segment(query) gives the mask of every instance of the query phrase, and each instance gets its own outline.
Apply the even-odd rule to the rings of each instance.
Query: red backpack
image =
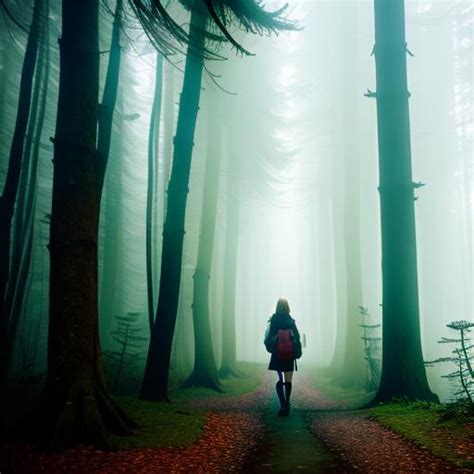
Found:
[[[290,360],[294,359],[294,349],[293,334],[291,329],[279,329],[276,336],[276,357],[281,360]]]

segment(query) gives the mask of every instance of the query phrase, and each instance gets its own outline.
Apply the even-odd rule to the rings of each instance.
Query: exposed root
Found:
[[[54,393],[54,389],[46,390],[37,410],[22,426],[24,433],[31,433],[35,441],[39,441],[49,451],[60,451],[68,447],[80,444],[92,445],[97,448],[105,450],[111,449],[110,434],[125,435],[134,435],[133,429],[139,426],[128,416],[113,397],[99,383],[88,380],[80,380],[71,386],[65,397],[61,397]]]
[[[66,402],[60,412],[53,430],[51,440],[48,446],[48,451],[57,451],[80,442],[87,444],[91,444],[96,447],[103,449],[111,449],[110,440],[107,433],[101,416],[98,409],[93,386],[91,382],[82,381],[74,384],[69,391]]]

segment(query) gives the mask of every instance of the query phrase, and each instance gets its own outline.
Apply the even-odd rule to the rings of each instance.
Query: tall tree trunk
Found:
[[[237,268],[238,241],[239,219],[239,183],[237,163],[238,156],[232,153],[229,157],[227,193],[226,220],[226,237],[224,263],[224,276],[222,326],[222,355],[221,366],[219,370],[219,376],[223,378],[242,376],[236,365],[236,337],[235,314],[235,300]]]
[[[194,135],[199,104],[203,66],[205,18],[194,9],[191,16],[190,35],[190,46],[186,59],[183,87],[181,95],[171,176],[168,189],[167,209],[163,232],[161,271],[157,313],[151,337],[141,394],[142,399],[161,401],[167,400],[169,368],[172,343],[177,314],[179,296],[182,260],[185,217]]]
[[[10,359],[7,353],[8,349],[9,315],[6,311],[5,299],[6,295],[6,288],[9,278],[11,235],[11,228],[14,209],[22,166],[24,145],[29,117],[34,75],[39,43],[41,18],[45,0],[35,0],[32,21],[26,47],[21,76],[18,108],[13,138],[10,151],[7,174],[2,195],[0,199],[0,359],[6,362]],[[3,394],[8,378],[8,370],[7,363],[1,362],[0,367],[0,390]]]
[[[108,65],[102,99],[98,112],[98,135],[97,150],[95,162],[96,169],[97,195],[98,210],[97,219],[99,219],[106,171],[110,153],[110,149],[113,126],[113,120],[117,99],[120,75],[121,57],[121,47],[120,42],[123,13],[123,0],[117,0],[115,9]],[[115,242],[108,238],[110,234],[117,240],[118,233],[114,228],[104,237],[103,258],[104,265],[102,273],[101,290],[99,304],[100,326],[100,332],[104,337],[102,341],[107,341],[107,337],[111,330],[108,309],[111,304],[112,299],[107,297],[114,291],[116,279],[115,270],[108,272],[109,268],[105,268],[106,264],[115,263],[117,256],[112,254],[116,249]],[[118,226],[114,221],[115,215],[109,219],[110,215],[116,208],[108,202],[106,216],[106,225]]]
[[[161,53],[157,53],[154,94],[150,124],[148,143],[148,173],[147,192],[146,215],[146,265],[147,287],[147,295],[149,322],[150,334],[152,330],[154,322],[153,272],[153,208],[155,189],[155,179],[156,175],[155,168],[155,160],[158,167],[157,159],[158,155],[158,144],[160,129],[161,106],[162,100],[163,57]]]
[[[50,440],[50,447],[54,449],[82,442],[102,447],[109,446],[107,431],[130,433],[130,421],[109,394],[105,386],[100,363],[98,339],[97,268],[97,248],[99,203],[97,198],[96,165],[96,135],[98,108],[99,62],[98,39],[98,0],[62,0],[62,37],[60,41],[60,76],[57,121],[54,142],[54,167],[50,243],[50,309],[48,359],[48,375],[43,398],[43,407],[38,413],[42,438]]]
[[[201,219],[201,230],[196,267],[193,279],[194,283],[193,290],[193,302],[192,306],[193,316],[195,350],[194,369],[185,384],[191,386],[202,386],[221,391],[214,353],[210,321],[209,294],[210,287],[212,259],[214,246],[218,197],[220,152],[220,128],[216,114],[215,107],[210,107],[208,126],[208,155],[206,161]]]
[[[121,56],[120,35],[122,26],[123,6],[123,0],[117,0],[112,31],[112,35],[106,79],[101,103],[98,112],[98,138],[96,158],[95,162],[96,164],[97,198],[99,210],[101,200],[105,176],[109,155],[112,131],[114,110],[116,105],[120,71]]]
[[[362,296],[362,279],[360,249],[360,200],[361,152],[359,144],[359,139],[357,97],[357,33],[358,3],[353,3],[344,4],[342,15],[342,28],[353,40],[344,51],[342,68],[345,81],[349,81],[350,88],[346,83],[342,84],[343,111],[342,122],[344,166],[343,171],[344,181],[343,232],[345,255],[346,297],[345,325],[342,329],[345,333],[345,343],[343,347],[342,382],[344,386],[363,387],[365,382],[366,363],[364,359],[364,348],[359,325],[359,313],[358,306],[363,305]]]
[[[7,339],[6,353],[1,362],[6,365],[5,371],[8,376],[13,355],[13,349],[25,295],[31,264],[36,195],[36,184],[38,168],[40,142],[45,116],[49,77],[49,38],[47,34],[48,0],[45,0],[45,7],[42,14],[40,31],[41,43],[35,77],[30,116],[24,153],[23,162],[15,211],[13,229],[13,240],[11,248],[11,265],[5,303],[5,310],[9,323]]]
[[[381,381],[374,402],[385,402],[397,397],[434,401],[438,399],[428,387],[421,346],[419,316],[414,198],[414,184],[412,180],[409,113],[407,79],[404,0],[375,0],[375,45],[374,50],[376,65],[378,136],[382,242],[383,322],[383,348]]]

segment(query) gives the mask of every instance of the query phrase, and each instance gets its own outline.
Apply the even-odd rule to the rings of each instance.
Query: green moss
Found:
[[[143,401],[129,397],[118,398],[121,405],[127,412],[140,426],[135,436],[112,436],[112,446],[118,450],[136,448],[178,446],[187,446],[197,441],[202,434],[206,418],[205,413],[186,409],[180,404]]]
[[[169,395],[170,399],[175,402],[182,403],[191,400],[226,397],[233,396],[238,396],[255,390],[261,382],[265,369],[265,365],[247,362],[240,362],[237,366],[238,370],[243,374],[243,378],[238,378],[220,379],[223,390],[222,394],[211,389],[201,387],[181,388],[171,391]]]
[[[178,446],[187,446],[197,441],[202,434],[206,418],[206,413],[202,411],[189,409],[186,404],[192,400],[237,396],[255,390],[261,382],[265,367],[261,364],[241,363],[237,367],[243,374],[243,378],[221,380],[224,393],[219,393],[213,390],[205,388],[192,388],[178,389],[171,391],[169,395],[173,403],[165,403],[142,401],[134,397],[119,397],[120,404],[127,412],[140,426],[136,436],[112,436],[113,447],[118,450],[136,448]]]
[[[401,434],[406,438],[427,449],[435,455],[444,459],[460,467],[474,467],[474,463],[465,459],[457,450],[458,446],[467,445],[473,441],[469,439],[469,431],[466,426],[467,422],[471,425],[474,420],[463,420],[455,418],[443,421],[443,415],[445,408],[441,405],[422,402],[417,403],[403,403],[380,405],[369,410],[361,411],[384,426]]]

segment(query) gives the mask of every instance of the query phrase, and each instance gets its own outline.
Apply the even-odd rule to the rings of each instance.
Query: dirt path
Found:
[[[89,447],[78,447],[60,454],[48,455],[27,447],[9,450],[9,468],[4,472],[81,473],[166,473],[279,472],[290,473],[303,471],[317,473],[398,473],[402,472],[439,473],[470,472],[457,469],[403,438],[358,414],[341,410],[342,406],[325,398],[310,385],[309,381],[295,374],[291,413],[289,417],[277,417],[278,404],[274,388],[275,380],[273,374],[268,373],[256,391],[237,397],[222,397],[190,402],[190,407],[203,409],[209,413],[203,435],[199,441],[190,446],[179,448],[157,448],[133,449],[116,452],[102,452]]]

